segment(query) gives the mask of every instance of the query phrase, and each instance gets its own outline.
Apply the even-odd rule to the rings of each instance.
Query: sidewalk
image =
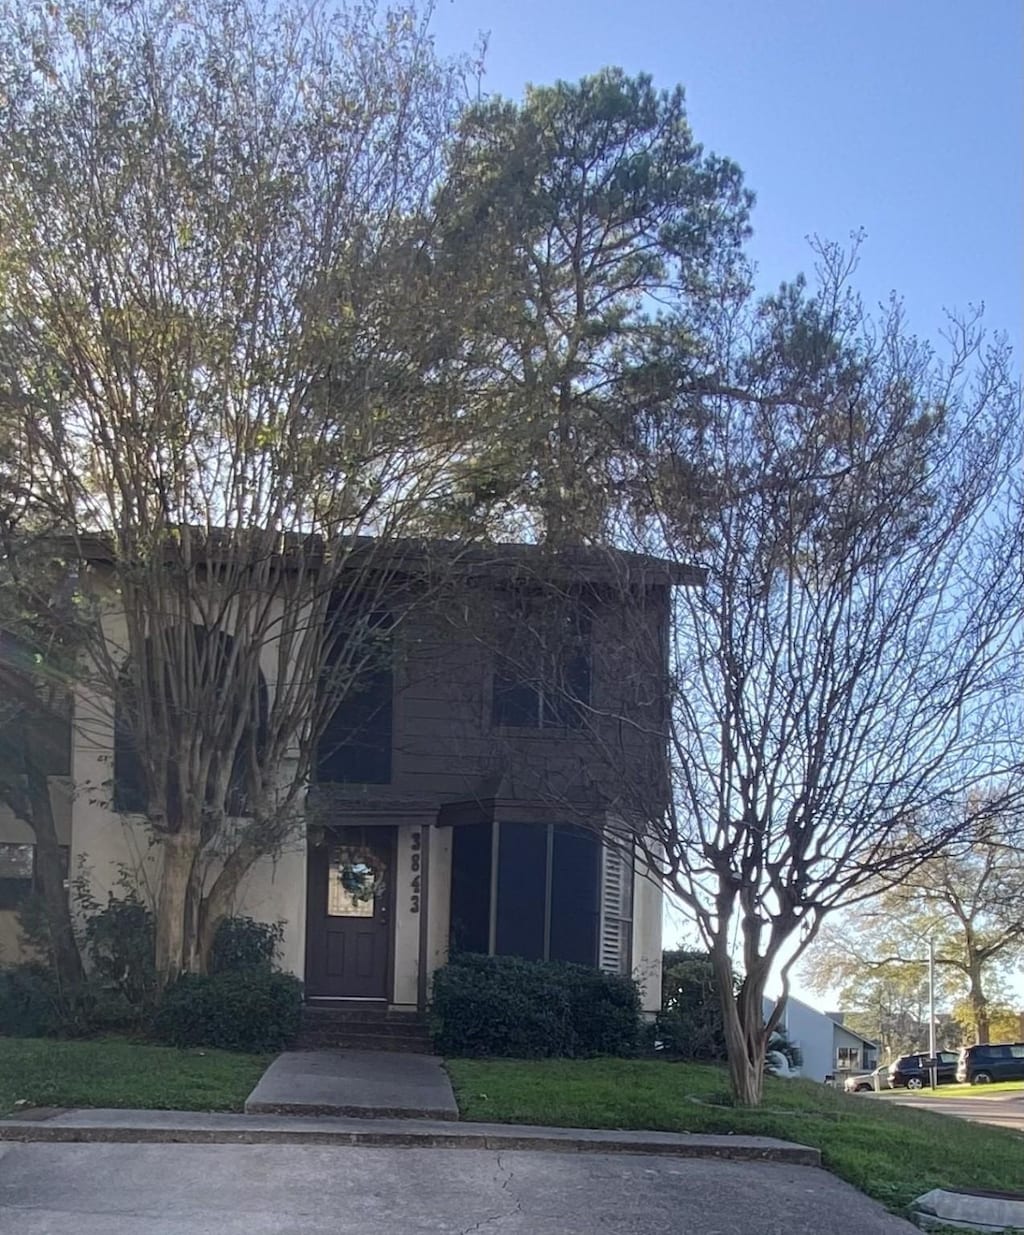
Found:
[[[366,1118],[458,1120],[458,1109],[450,1081],[439,1057],[419,1054],[360,1050],[288,1051],[275,1058],[245,1102],[245,1112],[250,1115],[333,1116]]]
[[[329,1145],[374,1147],[554,1151],[571,1153],[648,1154],[679,1158],[711,1158],[820,1166],[819,1150],[772,1138],[558,1128],[416,1119],[346,1118],[323,1116],[207,1114],[194,1112],[83,1109],[68,1111],[34,1112],[32,1118],[0,1120],[0,1142]]]

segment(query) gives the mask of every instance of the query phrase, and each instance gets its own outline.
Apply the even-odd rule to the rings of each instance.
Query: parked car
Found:
[[[900,1057],[889,1065],[888,1074],[891,1088],[905,1087],[911,1090],[918,1090],[930,1084],[930,1071],[928,1064],[930,1057],[927,1053],[920,1053]],[[937,1068],[937,1084],[952,1083],[956,1081],[959,1056],[956,1051],[940,1051],[936,1054],[939,1061]]]
[[[981,1084],[999,1081],[1024,1080],[1024,1042],[1000,1044],[977,1044],[961,1049],[956,1072],[956,1080],[962,1083]]]
[[[853,1074],[845,1078],[843,1086],[845,1091],[849,1093],[872,1091],[876,1089],[875,1081],[877,1076],[879,1089],[886,1090],[890,1088],[889,1077],[889,1064],[882,1064],[869,1073]]]

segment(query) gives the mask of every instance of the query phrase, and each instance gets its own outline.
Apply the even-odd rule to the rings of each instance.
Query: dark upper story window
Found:
[[[518,611],[508,632],[507,651],[498,651],[494,670],[492,700],[492,724],[528,728],[579,728],[591,699],[590,617],[576,609],[563,613],[545,614],[541,605]]]
[[[317,746],[316,775],[317,782],[376,784],[390,784],[392,773],[394,672],[392,622],[390,613],[373,612],[347,626],[334,642],[323,679],[323,690],[336,696],[338,701],[331,711]]]
[[[249,727],[243,731],[234,753],[232,772],[225,806],[230,815],[244,815],[247,810],[247,788],[252,770],[250,763],[254,753],[258,761],[265,747],[268,710],[268,694],[265,680],[260,672],[255,699],[244,703],[236,701],[233,709],[214,702],[213,683],[222,682],[229,663],[233,639],[227,633],[194,626],[192,632],[193,644],[189,650],[189,660],[198,665],[200,676],[192,703],[179,692],[168,691],[168,699],[178,698],[181,714],[177,719],[183,726],[196,723],[190,714],[208,707],[222,707],[225,731],[232,732],[243,705],[249,715]],[[113,810],[125,813],[147,813],[149,803],[143,759],[136,736],[131,670],[129,666],[123,675],[114,711]],[[178,781],[168,763],[167,787],[169,796],[176,792]],[[150,665],[151,690],[155,675],[155,665]]]

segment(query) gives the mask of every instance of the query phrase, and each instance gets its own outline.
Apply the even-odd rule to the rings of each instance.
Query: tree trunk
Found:
[[[972,962],[969,975],[970,981],[969,997],[972,1009],[975,1026],[976,1042],[980,1044],[988,1044],[990,1035],[990,1021],[988,1007],[988,1001],[983,988],[980,963]]]
[[[187,967],[190,932],[188,926],[192,873],[196,855],[196,839],[190,831],[178,831],[164,836],[162,843],[162,860],[156,919],[155,961],[159,988],[163,989],[174,981]]]
[[[741,1106],[756,1107],[761,1105],[767,1041],[763,1011],[764,975],[747,975],[738,993],[733,994],[733,970],[727,956],[713,954],[713,962],[722,1010],[731,1089],[736,1103]]]
[[[219,925],[232,912],[240,882],[260,855],[258,849],[250,843],[242,841],[226,859],[217,877],[203,899],[199,912],[197,932],[197,953],[199,972],[207,972],[213,945]]]

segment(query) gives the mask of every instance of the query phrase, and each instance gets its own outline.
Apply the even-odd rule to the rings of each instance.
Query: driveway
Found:
[[[909,1235],[915,1229],[822,1170],[781,1164],[652,1158],[641,1155],[273,1146],[64,1144],[29,1143],[0,1146],[0,1235],[299,1235],[590,1235],[821,1235]]]
[[[909,1106],[1018,1131],[1024,1133],[1024,1093],[1008,1093],[994,1094],[990,1097],[976,1096],[966,1097],[923,1096],[902,1091],[897,1092],[880,1100]]]

